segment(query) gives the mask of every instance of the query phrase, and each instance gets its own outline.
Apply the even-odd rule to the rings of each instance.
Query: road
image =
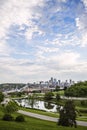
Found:
[[[81,100],[79,101],[83,100],[87,100],[87,97],[72,97],[61,96],[60,95],[61,99],[66,99],[77,100]]]
[[[28,112],[22,110],[18,110],[18,113],[26,115],[32,117],[44,120],[56,122],[58,121],[58,118],[51,117],[47,116],[34,113]],[[83,126],[87,126],[87,122],[81,121],[77,121],[77,125]]]

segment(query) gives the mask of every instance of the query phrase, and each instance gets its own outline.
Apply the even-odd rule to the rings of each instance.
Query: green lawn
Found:
[[[77,128],[65,127],[61,127],[56,124],[58,123],[47,121],[46,121],[39,119],[34,118],[26,116],[24,116],[25,118],[25,122],[21,123],[20,123],[13,121],[8,121],[10,122],[6,121],[3,121],[2,118],[4,113],[1,111],[3,109],[0,108],[0,130],[87,130],[87,127],[78,126]],[[14,118],[18,115],[20,114],[17,113],[15,113],[13,114]]]
[[[78,126],[77,128],[65,127],[61,127],[57,125],[57,123],[46,121],[41,120],[29,117],[25,116],[25,119],[26,121],[22,123],[18,123],[14,121],[8,122],[9,121],[4,121],[0,120],[0,130],[87,130],[87,127]]]
[[[87,123],[87,116],[80,116],[76,118],[78,119],[76,120],[82,121],[86,121]]]
[[[59,117],[59,113],[47,112],[35,109],[31,109],[20,107],[19,109],[30,112],[39,114],[49,116],[58,118]],[[83,121],[87,121],[87,114],[83,113],[85,114],[81,114],[83,115],[77,117],[77,120]]]
[[[56,97],[57,92],[60,96],[64,96],[64,90],[60,90],[60,91],[53,92]]]
[[[58,91],[58,92],[60,96],[64,96],[64,90],[62,90]]]
[[[53,117],[57,117],[58,118],[59,117],[59,113],[49,112],[44,111],[36,109],[27,108],[19,107],[19,109],[30,112],[39,114],[49,116]]]

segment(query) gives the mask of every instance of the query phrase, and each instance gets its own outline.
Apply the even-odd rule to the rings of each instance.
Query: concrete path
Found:
[[[19,110],[18,113],[26,115],[32,117],[44,120],[56,122],[58,121],[58,118],[51,117],[47,116],[34,113],[28,112],[21,110]],[[77,121],[77,125],[83,126],[87,126],[87,122],[81,121]]]
[[[84,97],[71,97],[61,96],[60,95],[61,99],[65,99],[76,100],[81,100],[79,101],[83,100],[87,100],[87,96],[86,98]]]

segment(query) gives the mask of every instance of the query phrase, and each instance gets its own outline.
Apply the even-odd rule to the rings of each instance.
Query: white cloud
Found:
[[[51,76],[55,76],[54,77],[62,75],[68,74],[68,78],[71,73],[87,73],[87,65],[86,67],[87,62],[81,61],[79,61],[80,55],[78,53],[69,51],[61,53],[55,54],[56,55],[51,55],[48,57],[44,56],[43,58],[43,53],[40,54],[39,52],[43,52],[39,50],[36,61],[32,59],[33,60],[25,59],[15,59],[8,57],[6,59],[0,58],[0,71],[1,79],[5,79],[6,83],[8,81],[15,82],[22,81],[20,80],[27,82],[32,81],[32,79],[36,81],[37,80],[46,79]],[[17,78],[18,76],[18,80]],[[8,75],[10,76],[7,76]]]
[[[64,52],[66,53],[62,53],[59,58],[59,64],[63,66],[72,66],[76,64],[78,58],[80,57],[78,53],[68,52]]]
[[[61,53],[55,56],[50,57],[49,61],[50,61],[49,67],[51,64],[51,67],[57,70],[57,72],[59,68],[61,72],[62,71],[64,70],[65,72],[66,70],[69,71],[68,69],[70,66],[70,68],[74,68],[72,67],[75,66],[78,62],[79,54],[78,53],[68,52],[63,52],[61,55]]]
[[[87,27],[86,21],[87,19],[87,14],[85,13],[83,14],[79,17],[76,18],[76,26],[77,26],[79,30],[83,30],[84,28],[84,31]]]
[[[21,26],[24,24],[26,25],[30,25],[32,23],[30,23],[32,18],[37,17],[37,18],[41,16],[38,16],[41,14],[37,12],[35,14],[34,10],[35,11],[34,7],[37,6],[43,6],[44,3],[43,0],[36,0],[38,1],[34,0],[30,1],[31,0],[19,0],[21,1],[13,0],[7,0],[9,1],[4,0],[2,6],[1,4],[0,13],[0,34],[1,38],[5,38],[9,32],[8,32],[11,25],[16,25],[14,24]],[[32,30],[32,34],[33,32],[34,31],[36,30]]]
[[[67,0],[56,0],[59,2],[67,2]]]
[[[86,25],[87,18],[87,14],[86,10],[87,6],[87,1],[83,0],[83,2],[85,6],[85,12],[83,11],[81,15],[79,14],[76,19],[76,30],[74,30],[74,25],[72,24],[65,24],[64,21],[65,15],[63,15],[64,7],[62,9],[62,5],[61,2],[67,2],[67,0],[57,0],[55,5],[52,1],[38,0],[0,0],[0,73],[1,71],[0,76],[1,78],[6,80],[7,81],[13,81],[13,78],[16,82],[20,79],[27,81],[30,79],[38,79],[41,77],[47,78],[45,77],[50,76],[58,76],[61,74],[74,72],[77,73],[82,73],[82,72],[86,73],[87,68],[86,66],[87,62],[85,61],[79,61],[80,57],[80,54],[75,51],[66,51],[66,49],[71,49],[68,47],[77,46],[77,45],[81,46],[84,46],[84,48],[87,44],[87,23]],[[14,35],[15,30],[10,27],[15,27],[17,26],[18,27],[17,34],[18,37],[14,38],[16,40],[8,42],[9,41],[11,37],[7,34],[11,33],[11,28],[13,33],[13,34],[10,35],[14,36]],[[20,34],[20,38],[19,45],[16,45],[16,47],[12,46],[19,36]],[[27,39],[29,42],[34,44],[30,45],[32,44],[26,44],[26,40],[24,39],[23,43],[21,45],[22,36]],[[63,32],[61,31],[62,26],[63,27]],[[24,46],[20,46],[24,44],[26,45]],[[46,2],[50,2],[49,4]],[[56,32],[57,30],[58,28],[58,32]],[[34,38],[34,43],[33,41]]]
[[[83,3],[86,8],[87,8],[87,0],[82,0]]]
[[[10,37],[8,35],[10,32],[11,25],[12,26],[18,25],[19,26],[19,30],[23,30],[25,29],[24,25],[28,27],[27,28],[25,32],[24,32],[25,34],[20,33],[20,35],[25,35],[25,38],[29,40],[31,40],[32,39],[35,32],[39,34],[37,35],[43,35],[43,32],[39,29],[37,25],[34,24],[32,20],[33,18],[38,19],[41,15],[39,11],[37,11],[36,7],[43,7],[44,5],[44,1],[42,0],[36,0],[38,1],[34,0],[30,1],[31,0],[19,0],[21,1],[15,0],[1,0],[0,3],[0,56],[2,56],[2,58],[6,59],[6,57],[13,57],[11,56],[12,52],[18,51],[14,49],[16,48],[14,48],[8,43],[7,42],[7,41]]]
[[[80,46],[83,47],[87,46],[87,0],[80,0],[83,2],[85,9],[83,8],[82,12],[81,12],[75,20],[76,20],[76,26],[78,31],[76,32],[79,34],[79,38],[78,36],[80,42]]]
[[[6,42],[5,40],[0,40],[0,57],[4,57],[2,58],[10,56],[10,52],[12,51],[9,47],[9,46]]]
[[[78,29],[83,29],[84,28],[84,24],[80,21],[80,18],[76,18],[76,25]]]
[[[59,48],[51,47],[38,46],[36,47],[43,53],[41,54],[46,53],[54,53],[59,51]]]
[[[84,32],[82,35],[81,44],[82,42],[81,46],[83,47],[87,46],[87,32]]]
[[[81,41],[78,34],[80,33],[77,34],[77,31],[74,32],[70,32],[66,34],[57,34],[55,38],[54,39],[50,41],[46,40],[45,43],[45,44],[50,45],[56,46],[60,48],[63,47],[70,46],[74,46],[81,45]]]
[[[28,82],[33,79],[34,82],[34,77],[36,80],[39,74],[40,77],[40,75],[44,75],[42,74],[46,71],[46,67],[38,64],[37,63],[33,63],[33,62],[27,59],[21,59],[19,60],[8,57],[8,58],[5,59],[1,58],[0,59],[1,63],[0,61],[0,72],[1,80],[5,82],[21,82],[25,81],[23,82]],[[37,73],[38,71],[38,74]]]
[[[76,24],[78,31],[79,37],[78,37],[80,41],[80,46],[85,47],[87,44],[87,23],[86,25],[87,18],[87,14],[83,14],[83,15],[79,17],[81,18],[76,18]]]
[[[39,47],[39,51],[38,49],[36,56],[37,56],[37,63],[40,64],[41,63],[45,65],[50,68],[50,67],[54,69],[56,69],[61,68],[59,69],[65,68],[72,67],[77,64],[80,57],[80,54],[76,52],[68,51],[61,52],[60,50],[55,50],[55,47],[54,49],[55,53],[50,54],[47,58],[47,56],[51,50],[50,51],[48,47],[45,51],[45,48],[43,47]],[[46,55],[43,54],[47,53],[46,54]]]
[[[34,34],[37,33],[39,34],[37,35],[43,35],[45,33],[41,31],[38,27],[39,26],[33,25],[27,29],[25,33],[25,35],[26,39],[31,40],[32,40]]]
[[[49,6],[50,5],[46,5],[46,1],[42,0],[35,0],[29,1],[31,0],[24,0],[26,1],[22,0],[19,1],[15,0],[7,0],[9,1],[3,0],[3,5],[1,1],[0,15],[1,19],[0,17],[0,26],[1,24],[0,31],[0,37],[6,39],[7,35],[9,34],[9,30],[12,25],[16,25],[20,26],[21,29],[25,24],[27,27],[27,28],[24,35],[25,35],[25,37],[29,40],[31,40],[35,34],[36,32],[39,35],[44,35],[45,33],[45,31],[50,31],[52,25],[53,27],[52,23],[50,26],[50,19],[53,15],[55,13],[55,9],[57,9],[59,12],[61,9],[61,8],[59,4],[56,4],[58,5],[52,7],[51,9]],[[35,20],[39,19],[38,20],[40,19],[39,24],[40,24],[44,23],[43,24],[48,26],[46,30],[42,29],[37,25],[35,25],[34,21],[31,19],[37,19]],[[48,7],[47,12],[45,12],[39,8],[44,6],[44,5]],[[67,0],[62,0],[62,2],[64,2]],[[57,1],[60,2],[61,4],[61,1]],[[49,12],[49,16],[48,14]]]
[[[59,76],[60,78],[60,75],[62,79],[64,74],[65,77],[69,77],[68,78],[72,75],[74,79],[75,74],[76,75],[84,75],[82,74],[86,75],[87,71],[87,62],[83,61],[80,61],[80,54],[76,52],[68,51],[60,53],[54,55],[50,55],[49,57],[44,56],[43,58],[43,53],[39,54],[41,55],[37,55],[38,57],[37,64],[41,65],[45,67],[46,74],[47,76],[50,75],[58,77]],[[42,52],[41,50],[40,52]],[[42,73],[41,75],[43,75]]]
[[[56,38],[51,42],[49,43],[51,44],[61,46],[62,46],[62,40],[60,38]]]

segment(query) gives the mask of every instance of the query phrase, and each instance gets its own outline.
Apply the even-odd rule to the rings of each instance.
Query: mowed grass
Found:
[[[56,97],[56,94],[59,94],[60,96],[64,96],[64,90],[60,90],[60,91],[53,92],[53,93]]]
[[[58,91],[58,92],[60,96],[64,96],[64,90],[62,90]]]
[[[87,117],[85,116],[81,116],[77,117],[77,120],[82,121],[83,121],[87,122]]]
[[[59,118],[59,113],[48,112],[40,110],[27,108],[20,107],[19,109],[22,110],[29,112],[35,113],[48,116],[52,117]],[[82,114],[81,116],[77,116],[77,120],[82,121],[86,121],[87,123],[87,114]]]
[[[56,122],[45,121],[43,120],[30,117],[23,115],[25,119],[25,122],[20,123],[22,122],[8,121],[3,121],[2,118],[4,113],[0,110],[0,130],[87,130],[87,127],[79,126],[76,127],[78,128],[64,127],[58,126]],[[21,114],[15,113],[13,114],[14,118],[14,119],[19,115]]]
[[[22,123],[18,123],[14,121],[8,122],[9,121],[4,121],[0,120],[0,130],[87,130],[87,127],[77,126],[77,128],[65,127],[58,126],[57,123],[46,121],[33,118],[25,116],[24,116],[26,121]]]
[[[29,112],[35,113],[48,116],[53,117],[59,118],[57,117],[59,117],[59,113],[55,112],[56,113],[52,112],[47,112],[42,110],[34,109],[29,108],[19,107],[20,110],[23,110]]]

